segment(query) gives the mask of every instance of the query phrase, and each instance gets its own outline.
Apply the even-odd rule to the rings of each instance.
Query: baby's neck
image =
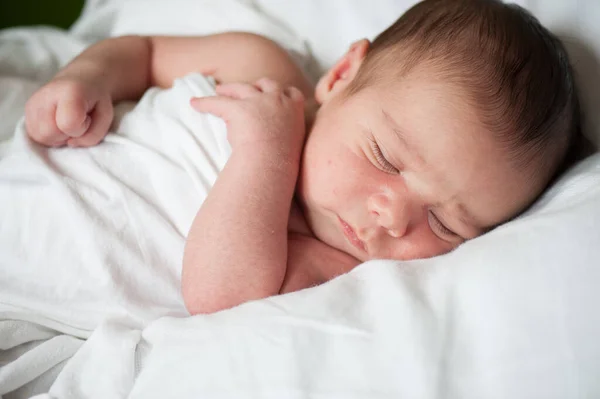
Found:
[[[302,210],[295,197],[292,201],[289,218],[288,227],[288,232],[292,232],[311,237],[315,237],[309,227]]]

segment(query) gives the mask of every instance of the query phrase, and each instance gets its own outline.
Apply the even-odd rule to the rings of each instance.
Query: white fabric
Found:
[[[226,146],[214,153],[223,155],[211,164],[199,165],[205,154],[196,154],[205,145],[223,144],[224,132],[218,120],[188,112],[187,99],[191,93],[210,93],[208,82],[196,75],[183,80],[170,92],[151,92],[104,147],[88,150],[55,150],[51,153],[29,145],[18,128],[16,141],[0,141],[0,178],[10,176],[12,183],[0,182],[0,394],[19,399],[40,393],[39,398],[152,398],[156,397],[287,398],[405,397],[410,398],[600,398],[600,384],[596,379],[600,364],[600,314],[593,308],[600,298],[597,288],[600,279],[600,154],[581,164],[549,191],[527,214],[443,257],[406,263],[374,261],[320,287],[251,303],[215,315],[186,318],[178,289],[183,231],[226,156]],[[0,136],[10,136],[28,95],[87,42],[118,33],[148,33],[149,26],[161,33],[209,33],[228,25],[211,10],[216,1],[189,1],[93,0],[69,37],[53,31],[17,30],[0,35]],[[231,11],[217,14],[236,21],[234,27],[277,36],[283,45],[301,53],[310,47],[322,68],[338,56],[320,58],[358,38],[374,34],[397,16],[397,8],[412,3],[381,0],[374,4],[359,0],[283,2],[257,0],[270,17],[260,23],[261,14],[254,2],[226,2]],[[600,14],[594,1],[566,2],[532,2],[528,4],[589,34]],[[42,176],[49,188],[42,198],[24,198],[21,207],[43,202],[46,218],[29,219],[21,208],[7,214],[5,204],[25,190],[38,190],[33,176]],[[59,228],[44,230],[61,215],[49,213],[59,197],[67,200],[68,214]],[[114,221],[103,209],[85,208],[84,204],[115,204]],[[277,21],[279,17],[306,40],[307,48]],[[20,245],[18,232],[46,238]],[[583,88],[598,98],[595,79]],[[70,241],[68,225],[84,229]],[[133,219],[142,224],[144,234],[135,236]],[[594,122],[596,108],[588,101],[588,114]],[[127,219],[122,214],[125,207],[138,217]],[[308,21],[312,23],[319,35],[311,36]],[[145,251],[128,248],[137,241]],[[82,164],[85,170],[69,168],[75,162]],[[213,132],[213,142],[199,133]],[[600,45],[597,35],[590,47]]]
[[[187,316],[180,294],[180,275],[185,237],[196,212],[226,161],[230,151],[224,123],[215,117],[196,113],[188,104],[192,96],[212,95],[215,87],[201,75],[191,75],[177,82],[168,90],[150,89],[132,111],[132,104],[126,103],[117,107],[114,125],[102,145],[87,149],[48,149],[32,143],[26,136],[22,121],[18,125],[14,136],[0,161],[0,211],[2,223],[0,227],[0,313],[3,317],[30,322],[84,338],[108,317],[121,317],[139,329],[163,315]],[[3,367],[6,383],[20,373],[38,373],[40,368],[22,367],[22,358]],[[65,358],[53,357],[59,362]]]

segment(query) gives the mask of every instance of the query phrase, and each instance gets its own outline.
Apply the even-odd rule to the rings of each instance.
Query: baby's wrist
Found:
[[[248,164],[260,164],[264,167],[272,167],[280,169],[294,169],[299,167],[302,150],[302,146],[287,146],[280,143],[262,142],[258,142],[234,148],[232,156],[243,158]]]

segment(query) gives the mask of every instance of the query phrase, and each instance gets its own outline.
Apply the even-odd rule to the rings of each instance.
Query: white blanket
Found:
[[[120,120],[118,134],[109,136],[107,144],[90,150],[59,150],[51,154],[28,143],[19,127],[15,141],[0,141],[0,179],[11,178],[0,185],[0,396],[13,399],[40,394],[39,398],[143,398],[186,397],[251,398],[600,398],[597,376],[600,366],[600,314],[594,307],[600,300],[600,155],[574,168],[524,216],[439,258],[404,263],[373,261],[320,287],[251,303],[215,315],[186,317],[178,289],[183,231],[227,154],[222,124],[214,118],[190,113],[186,98],[191,94],[210,93],[210,83],[196,75],[181,81],[172,91],[150,93],[131,116]],[[127,21],[153,26],[163,19],[176,23],[171,3],[156,1],[150,9],[141,0],[130,0],[122,8],[107,0],[97,0],[100,19],[117,23],[97,26],[84,18],[75,28],[76,38],[51,30],[9,32],[0,37],[0,138],[12,135],[27,96],[85,44],[81,39],[138,30]],[[281,25],[251,19],[261,17],[247,0],[237,9],[234,1],[222,1],[241,13],[224,13],[238,30],[246,23],[271,36],[281,33]],[[178,9],[189,30],[195,20],[205,33],[227,23],[213,16],[209,2],[188,1],[195,14]],[[23,195],[20,205],[36,211],[7,213],[5,204],[26,190],[38,190],[44,185],[51,188],[35,199]],[[216,158],[200,166],[203,145],[219,147]],[[85,204],[113,206],[115,220]],[[48,212],[61,208],[61,198],[69,205],[66,215]],[[48,229],[55,220],[65,221],[58,229]],[[301,40],[287,47],[302,50]],[[41,238],[30,243],[23,239],[30,236]],[[146,18],[134,14],[146,10]],[[125,104],[118,115],[132,106]]]

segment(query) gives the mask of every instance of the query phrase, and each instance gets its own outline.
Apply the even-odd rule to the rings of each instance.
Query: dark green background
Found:
[[[66,29],[74,22],[80,13],[84,4],[84,0],[0,0],[0,28],[22,25],[53,25]]]

